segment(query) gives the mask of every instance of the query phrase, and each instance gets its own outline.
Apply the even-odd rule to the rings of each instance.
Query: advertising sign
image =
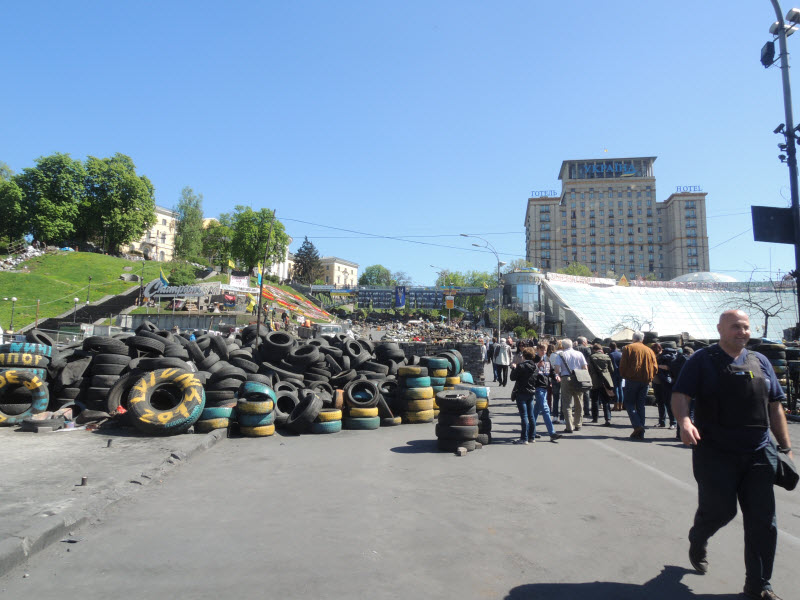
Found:
[[[395,289],[395,308],[400,309],[404,308],[406,303],[406,290],[405,286],[397,286]]]

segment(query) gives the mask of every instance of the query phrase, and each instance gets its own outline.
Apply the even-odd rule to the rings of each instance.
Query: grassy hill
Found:
[[[119,276],[126,272],[143,275],[146,282],[158,277],[161,266],[169,264],[155,261],[134,261],[93,253],[60,252],[31,259],[17,268],[27,268],[26,272],[16,273],[0,272],[0,324],[5,330],[10,326],[11,306],[10,297],[17,297],[14,313],[15,330],[34,321],[36,317],[37,298],[40,302],[39,320],[60,314],[74,307],[74,297],[79,298],[79,306],[89,300],[93,302],[107,295],[121,293],[136,284],[120,280]],[[123,267],[131,267],[131,271],[124,271]]]

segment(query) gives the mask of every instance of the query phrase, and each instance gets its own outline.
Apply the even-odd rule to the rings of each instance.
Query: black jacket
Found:
[[[541,360],[538,356],[533,360],[526,360],[521,363],[511,370],[510,379],[516,382],[514,389],[519,393],[523,393],[534,394],[536,388],[547,388],[549,384],[549,377],[537,371],[537,363]]]

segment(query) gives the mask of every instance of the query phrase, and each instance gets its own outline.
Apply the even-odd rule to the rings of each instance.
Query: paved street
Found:
[[[166,477],[110,509],[100,521],[74,532],[77,544],[57,543],[0,579],[1,598],[222,598],[482,598],[592,600],[704,598],[736,599],[743,585],[743,533],[739,517],[710,541],[710,574],[701,577],[689,569],[686,536],[695,510],[695,488],[690,466],[690,451],[673,441],[674,432],[656,428],[653,407],[646,441],[633,442],[625,413],[614,413],[615,428],[590,425],[555,444],[543,441],[527,446],[511,445],[519,426],[515,407],[507,399],[511,388],[492,389],[495,444],[461,458],[435,450],[433,425],[406,425],[374,431],[346,431],[336,435],[224,440]],[[800,590],[800,493],[777,489],[779,538],[773,585],[785,599],[797,598]],[[789,424],[795,443],[799,438],[797,424]]]

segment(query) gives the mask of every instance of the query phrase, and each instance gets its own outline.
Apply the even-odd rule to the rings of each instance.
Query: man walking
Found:
[[[645,409],[648,386],[657,372],[656,358],[654,352],[642,343],[644,336],[642,332],[635,332],[632,337],[633,342],[623,349],[620,361],[620,374],[624,382],[624,405],[627,411],[634,430],[630,437],[634,439],[643,439],[645,431]]]
[[[576,337],[577,347],[576,349],[584,355],[584,357],[588,364],[591,354],[591,348],[589,347],[587,338],[583,336]],[[588,420],[591,417],[590,412],[590,390],[585,390],[583,393],[582,404],[583,402],[583,417]]]
[[[610,354],[609,355],[611,359],[613,368],[612,379],[614,385],[615,399],[613,411],[622,410],[623,400],[623,389],[621,384],[622,380],[620,375],[619,368],[621,357],[621,352],[618,348],[616,343],[612,341],[609,345]]]
[[[497,380],[502,388],[507,385],[508,377],[508,370],[512,360],[512,354],[511,349],[507,343],[505,338],[500,338],[499,342],[495,344],[494,351],[493,360],[497,374]]]
[[[551,362],[561,380],[561,389],[562,411],[566,426],[562,433],[571,433],[580,429],[582,425],[583,409],[582,405],[583,391],[576,386],[569,376],[574,371],[580,369],[588,369],[587,362],[582,353],[572,348],[572,341],[566,338],[561,340],[562,351],[551,355]]]
[[[720,337],[719,343],[697,351],[684,365],[673,389],[672,406],[679,423],[682,442],[692,447],[693,472],[698,485],[698,506],[689,536],[689,558],[693,567],[702,574],[708,572],[707,541],[721,528],[733,519],[737,511],[737,498],[742,511],[745,547],[745,576],[744,595],[749,598],[779,600],[770,583],[776,549],[777,533],[774,485],[778,450],[792,457],[789,434],[781,402],[785,396],[772,367],[765,356],[745,349],[750,337],[749,315],[739,310],[722,312],[717,327]],[[691,398],[696,400],[694,425],[688,414]],[[771,429],[779,445],[777,450],[768,436]]]

